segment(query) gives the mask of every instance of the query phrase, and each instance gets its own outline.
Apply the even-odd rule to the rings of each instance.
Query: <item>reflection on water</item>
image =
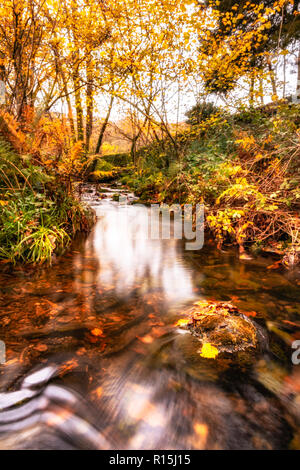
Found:
[[[148,209],[135,206],[120,206],[109,197],[118,190],[110,189],[103,195],[90,186],[82,196],[97,210],[97,223],[88,238],[75,243],[72,251],[56,261],[52,267],[35,270],[20,269],[12,273],[4,270],[0,276],[0,339],[6,342],[7,361],[0,370],[0,448],[127,449],[133,448],[148,449],[243,449],[300,448],[300,367],[291,364],[291,342],[300,338],[299,284],[295,273],[277,272],[266,268],[273,263],[267,259],[243,262],[238,260],[234,252],[220,253],[207,241],[202,251],[184,252],[181,241],[147,239],[145,219]],[[197,339],[173,327],[182,309],[199,297],[220,300],[230,300],[268,331],[269,349],[264,351],[252,367],[199,357]]]
[[[193,298],[193,285],[191,273],[184,264],[182,257],[178,251],[177,241],[172,239],[164,241],[152,240],[148,236],[148,211],[146,207],[107,203],[95,208],[99,219],[92,236],[87,243],[87,249],[93,250],[94,256],[99,260],[99,270],[98,274],[99,284],[104,286],[113,284],[118,295],[125,295],[137,286],[145,292],[155,286],[159,288],[166,299],[171,300],[180,300],[185,301]]]

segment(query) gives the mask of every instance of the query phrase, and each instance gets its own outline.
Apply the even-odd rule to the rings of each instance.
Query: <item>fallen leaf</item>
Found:
[[[208,433],[208,429],[207,425],[206,425],[202,423],[196,422],[194,425],[194,430],[196,434],[206,442],[207,437]]]
[[[279,269],[280,266],[281,268],[282,262],[281,264],[281,260],[277,261],[274,264],[267,266],[267,269],[270,269],[268,270],[273,269],[271,270]]]
[[[100,386],[96,388],[92,393],[94,395],[99,398],[102,396],[103,392],[103,388]]]
[[[188,325],[188,324],[192,321],[188,318],[184,319],[181,319],[176,322],[175,326],[179,326],[179,327]]]
[[[294,326],[298,328],[300,328],[300,323],[296,323],[288,320],[283,320],[283,323],[285,323],[289,325]]]
[[[201,350],[200,355],[205,358],[210,358],[214,359],[218,354],[219,353],[217,348],[213,346],[209,343],[204,343]]]
[[[257,312],[253,311],[248,312],[246,311],[244,312],[243,313],[248,317],[252,316],[253,317],[257,316]]]
[[[139,340],[146,344],[151,344],[153,342],[153,338],[149,335],[147,335],[143,337],[139,337]]]
[[[43,352],[47,350],[48,349],[47,345],[43,344],[37,344],[39,345],[35,346],[35,349],[39,351],[39,352]]]
[[[93,328],[95,329],[91,330],[91,334],[94,336],[98,337],[103,336],[103,330],[99,328]]]

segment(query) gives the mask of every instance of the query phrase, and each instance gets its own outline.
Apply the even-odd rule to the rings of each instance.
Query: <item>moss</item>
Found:
[[[218,349],[219,353],[237,353],[241,351],[247,351],[249,348],[256,349],[258,345],[258,340],[257,329],[253,322],[241,314],[236,307],[224,302],[209,302],[203,301],[195,305],[189,313],[191,316],[192,322],[188,327],[192,334],[195,335],[202,344],[209,343]]]

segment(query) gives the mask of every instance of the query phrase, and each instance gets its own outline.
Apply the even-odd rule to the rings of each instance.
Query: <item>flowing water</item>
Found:
[[[145,235],[145,215],[148,209],[134,205],[119,205],[111,196],[119,190],[107,188],[102,196],[94,186],[85,186],[82,197],[96,210],[97,222],[87,239],[78,239],[67,254],[55,260],[51,266],[37,269],[19,268],[12,272],[4,265],[0,274],[0,339],[6,345],[6,360],[0,367],[0,449],[271,449],[300,448],[300,366],[292,363],[292,342],[300,338],[300,284],[296,272],[270,269],[272,259],[239,260],[235,251],[219,252],[208,239],[201,251],[186,251],[182,240],[150,240]],[[265,347],[251,365],[201,357],[197,339],[174,325],[184,309],[200,299],[228,300],[246,313],[264,333],[267,339]]]

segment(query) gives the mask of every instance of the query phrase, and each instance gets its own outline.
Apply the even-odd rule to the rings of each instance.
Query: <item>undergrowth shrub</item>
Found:
[[[229,243],[237,243],[241,248],[253,246],[260,248],[269,247],[282,255],[287,252],[294,252],[293,259],[300,257],[300,228],[299,223],[300,195],[299,185],[300,181],[300,120],[299,105],[287,105],[283,103],[271,112],[260,109],[242,109],[234,115],[212,115],[203,122],[193,124],[190,130],[178,136],[178,157],[174,160],[174,150],[169,142],[155,142],[146,149],[140,149],[140,160],[135,172],[121,180],[133,189],[142,199],[160,202],[204,203],[206,210],[206,224],[216,238],[219,246]]]

